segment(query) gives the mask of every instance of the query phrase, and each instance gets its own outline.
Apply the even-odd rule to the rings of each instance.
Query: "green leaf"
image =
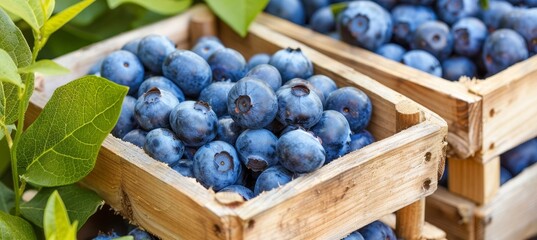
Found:
[[[6,213],[0,211],[0,239],[6,239],[29,240],[37,239],[36,238],[34,231],[30,223],[19,217],[13,216]]]
[[[70,184],[78,181],[84,177],[93,169],[100,146],[117,121],[120,113],[122,102],[127,92],[127,87],[116,84],[104,78],[93,76],[87,76],[71,82],[57,89],[35,122],[24,132],[16,149],[18,158],[19,172],[26,181],[41,186],[58,186]]]
[[[479,0],[480,6],[485,10],[489,9],[489,0]]]
[[[22,81],[20,76],[17,71],[17,67],[10,56],[5,50],[1,49],[0,50],[0,65],[2,65],[2,68],[0,68],[0,81],[6,82],[22,87]]]
[[[44,217],[44,230],[46,239],[75,239],[74,236],[69,236],[72,227],[68,216],[66,208],[58,192],[54,191],[49,197],[45,208]]]
[[[336,19],[340,12],[347,8],[349,4],[349,2],[340,2],[342,3],[338,3],[332,4],[330,6],[331,10],[334,16]]]
[[[232,28],[232,29],[243,37],[246,36],[249,27],[251,23],[255,18],[265,7],[270,0],[206,0],[209,6],[215,14]]]
[[[40,16],[36,16],[36,12],[38,15],[41,11],[34,12],[35,8],[35,1],[39,0],[2,0],[0,3],[0,7],[4,9],[14,15],[18,16],[30,25],[35,31],[39,31],[39,30],[43,24],[43,18],[42,11]],[[41,9],[40,5],[38,5],[38,8]]]
[[[38,193],[31,201],[21,204],[21,213],[25,218],[37,226],[43,227],[43,215],[47,200],[53,192],[57,191],[63,199],[70,219],[79,223],[79,227],[82,227],[89,217],[93,215],[100,206],[104,203],[100,197],[93,191],[73,185],[68,185],[57,188],[43,188]]]
[[[16,129],[16,126],[13,124],[11,124],[4,127],[7,128],[8,133],[11,134],[12,131]],[[0,140],[4,138],[4,135],[5,137],[4,129],[0,129]]]
[[[31,62],[32,54],[28,45],[21,31],[16,26],[4,10],[0,7],[0,33],[2,33],[2,37],[0,37],[0,48],[6,51],[15,62],[18,67],[28,66]],[[7,124],[12,124],[18,119],[18,108],[19,104],[18,91],[19,87],[10,83],[0,81],[0,123]],[[21,78],[24,84],[28,86],[33,86],[33,74],[23,74]],[[27,87],[26,97],[29,99],[33,90],[33,87]],[[28,79],[29,82],[24,82]]]
[[[180,12],[186,9],[191,5],[192,1],[190,0],[155,0],[151,1],[143,0],[107,0],[109,7],[113,9],[124,3],[131,3],[139,5],[149,10],[160,14],[167,15],[175,14]]]
[[[14,206],[15,195],[13,190],[12,190],[6,186],[1,182],[0,183],[0,211],[2,211],[8,213]]]
[[[54,0],[40,0],[41,2],[42,11],[43,11],[45,18],[45,22],[50,18],[54,11],[56,1]]]
[[[39,24],[39,27],[42,27],[46,19],[45,18],[45,14],[43,10],[44,10],[41,3],[41,0],[24,0],[27,1],[31,8],[33,13]]]
[[[47,38],[55,32],[72,19],[96,0],[84,0],[76,4],[71,6],[59,13],[50,18],[45,24],[42,28],[41,33],[44,38]]]
[[[66,74],[70,72],[70,70],[62,66],[51,60],[45,59],[36,62],[32,65],[17,69],[19,73],[31,73],[38,72],[47,75],[57,75]]]

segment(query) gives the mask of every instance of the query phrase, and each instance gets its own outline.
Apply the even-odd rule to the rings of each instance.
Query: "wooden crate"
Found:
[[[485,239],[525,239],[537,235],[537,164],[531,166],[502,186],[492,201],[482,206],[476,206],[475,204],[453,194],[441,187],[431,196],[426,199],[426,220],[447,232],[448,239],[476,239],[480,240]]]
[[[462,79],[458,82],[452,82],[426,73],[385,58],[372,52],[353,46],[268,14],[263,14],[256,19],[261,24],[295,39],[337,60],[346,64],[410,98],[437,113],[447,121],[449,128],[448,139],[449,145],[448,156],[457,160],[455,168],[468,170],[462,171],[450,171],[450,191],[458,194],[480,204],[488,203],[497,192],[499,185],[496,175],[499,175],[499,163],[497,157],[506,151],[532,138],[537,136],[537,124],[527,124],[537,121],[537,80],[537,55],[482,81]]]
[[[216,23],[214,16],[203,5],[194,7],[183,14],[137,30],[129,32],[61,57],[55,60],[73,71],[70,75],[44,79],[42,87],[33,94],[27,117],[30,121],[35,118],[57,87],[85,74],[92,64],[131,40],[154,33],[165,35],[177,43],[178,48],[189,48],[193,40],[202,35],[217,34],[226,46],[237,49],[247,57],[259,52],[271,53],[288,46],[301,48],[314,64],[315,72],[330,76],[341,86],[355,86],[368,94],[373,104],[373,115],[369,129],[379,141],[343,157],[276,190],[265,193],[247,202],[230,201],[227,195],[216,194],[207,190],[191,178],[183,177],[167,166],[152,159],[141,150],[110,135],[106,138],[100,151],[95,168],[83,181],[84,185],[94,190],[124,216],[164,239],[182,238],[189,239],[281,239],[285,238],[316,239],[334,239],[343,237],[352,231],[387,214],[397,211],[397,233],[408,240],[421,238],[424,215],[424,197],[436,191],[438,179],[442,172],[446,149],[447,124],[438,116],[405,97],[387,88],[368,77],[313,50],[256,23],[252,24],[248,37],[243,40],[222,23]]]

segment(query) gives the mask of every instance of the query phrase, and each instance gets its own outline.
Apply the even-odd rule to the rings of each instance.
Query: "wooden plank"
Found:
[[[449,190],[454,193],[464,197],[479,204],[486,204],[493,198],[498,190],[500,185],[499,181],[500,177],[500,161],[498,156],[492,160],[485,162],[485,163],[471,159],[462,159],[450,158],[448,166],[449,170],[448,182]]]
[[[483,239],[525,239],[537,235],[537,188],[534,183],[537,183],[537,165],[536,163],[502,186],[493,201],[483,207],[478,208],[475,215],[476,229],[476,238],[480,240]]]
[[[300,41],[327,55],[348,65],[412,99],[437,113],[448,122],[449,130],[448,141],[451,145],[453,152],[461,158],[468,158],[481,148],[480,126],[481,122],[481,110],[480,97],[470,93],[464,85],[444,80],[384,58],[373,53],[344,43],[281,19],[265,14],[260,14],[256,21],[263,25]]]
[[[475,239],[474,211],[476,207],[475,204],[463,198],[457,196],[449,192],[445,188],[439,187],[435,193],[426,199],[426,212],[425,210],[426,221],[438,227],[446,232],[448,239],[452,239],[471,240]]]
[[[425,222],[422,233],[420,239],[425,240],[446,240],[446,233],[442,230],[435,226],[427,222]],[[396,218],[395,214],[390,214],[381,218],[380,221],[381,221],[389,226],[393,229],[395,229],[396,222]]]

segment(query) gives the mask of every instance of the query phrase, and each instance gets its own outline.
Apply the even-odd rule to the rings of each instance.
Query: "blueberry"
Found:
[[[438,184],[443,187],[448,188],[449,184],[448,183],[449,170],[448,165],[448,161],[446,161],[444,168],[444,172],[442,176],[439,180]]]
[[[158,128],[150,131],[146,136],[146,141],[143,148],[146,153],[150,156],[157,160],[167,164],[171,165],[175,163],[180,160],[183,155],[184,150],[184,146],[182,142],[177,138],[173,132],[168,129],[164,128]]]
[[[326,152],[326,159],[325,164],[326,164],[339,157],[347,153],[351,140],[350,136],[351,132],[349,124],[345,117],[340,113],[336,111],[331,110],[327,110],[323,112],[323,113],[318,123],[310,129],[316,136],[321,139],[322,145]]]
[[[482,58],[486,68],[488,75],[492,75],[501,71],[516,63],[527,59],[529,54],[524,40],[522,36],[516,32],[510,29],[499,29],[488,36],[483,47]]]
[[[338,111],[344,115],[349,123],[350,127],[353,132],[359,132],[367,127],[371,118],[372,110],[372,105],[370,100],[368,96],[360,90],[356,88],[352,87],[345,87],[337,90],[333,92],[328,96],[326,109]]]
[[[137,123],[134,117],[134,108],[136,103],[136,99],[130,96],[126,96],[123,101],[121,110],[119,118],[111,133],[114,137],[121,138],[126,134],[132,130],[137,127]]]
[[[532,8],[536,8],[537,6],[537,0],[523,0],[523,4],[528,7]]]
[[[177,50],[168,55],[164,61],[162,68],[163,68],[163,73],[165,77],[171,80],[178,86],[179,86],[185,95],[191,97],[197,97],[201,91],[211,83],[212,79],[212,72],[210,67],[204,59],[191,51],[181,50]]]
[[[243,78],[246,73],[248,69],[244,57],[238,52],[230,48],[224,48],[214,52],[207,61],[212,71],[213,81],[223,81],[230,80],[235,82]]]
[[[215,140],[219,140],[224,141],[234,146],[238,137],[244,130],[241,126],[236,123],[232,118],[228,116],[223,116],[225,117],[221,117],[218,121],[218,127],[217,134]]]
[[[363,236],[357,231],[356,231],[354,232],[353,232],[341,240],[364,240]]]
[[[489,1],[489,9],[482,9],[479,13],[480,18],[486,26],[489,32],[492,32],[499,28],[501,18],[505,14],[509,12],[513,9],[513,6],[508,2],[500,0],[496,0],[492,1]]]
[[[441,20],[448,24],[452,24],[462,18],[475,16],[479,10],[478,1],[472,0],[437,0],[436,5],[438,15]]]
[[[184,157],[189,160],[193,160],[194,158],[194,156],[198,149],[197,147],[190,147],[186,146],[185,149],[184,153]]]
[[[92,240],[111,240],[119,237],[119,235],[114,231],[110,232],[112,233],[105,234],[107,233],[101,233],[101,232]]]
[[[234,121],[241,126],[245,128],[256,129],[263,128],[272,122],[276,117],[278,102],[276,95],[270,86],[263,81],[255,78],[245,77],[236,83],[229,92],[227,102],[228,112]]]
[[[121,50],[125,50],[130,52],[136,55],[138,55],[138,50],[139,44],[141,40],[142,39],[139,38],[132,40],[128,42],[124,45],[122,46]]]
[[[432,9],[428,6],[424,6],[410,5],[403,4],[395,7],[391,11],[393,23],[393,40],[398,43],[408,46],[416,29],[423,23],[429,21],[435,20],[437,19],[436,15]]]
[[[247,201],[254,197],[254,193],[249,189],[241,185],[230,185],[220,190],[220,192],[234,192],[240,195],[243,199]]]
[[[303,53],[300,48],[293,49],[291,48],[288,48],[277,51],[271,58],[269,64],[277,68],[280,73],[282,78],[282,82],[284,83],[294,78],[299,78],[306,79],[313,75],[313,67],[312,63]]]
[[[179,173],[183,176],[188,177],[194,177],[193,170],[193,160],[187,159],[181,159],[171,166],[173,170],[177,171]]]
[[[206,102],[209,104],[218,117],[220,117],[228,114],[227,106],[227,102],[228,94],[231,89],[235,83],[227,81],[223,82],[214,82],[202,90],[199,97],[199,100]]]
[[[438,60],[434,56],[427,52],[422,50],[411,50],[403,55],[402,63],[413,68],[423,71],[436,76],[441,77],[442,75],[442,69],[440,64]]]
[[[242,171],[242,167],[239,160],[235,149],[228,143],[221,141],[215,141],[208,143],[199,148],[194,157],[193,170],[194,175],[199,182],[206,188],[213,188],[213,190],[218,191],[226,187],[234,184],[238,179]]]
[[[282,78],[279,71],[274,66],[267,64],[261,64],[257,66],[256,66],[248,71],[246,75],[246,77],[251,77],[256,78],[262,80],[268,84],[274,91],[276,91],[281,87],[282,83]]]
[[[278,110],[276,118],[284,125],[299,125],[305,128],[309,128],[316,124],[321,117],[323,110],[323,105],[321,100],[318,95],[314,91],[313,86],[308,81],[301,82],[293,83],[289,85],[285,85],[278,90],[276,94],[278,98]]]
[[[430,53],[440,60],[444,59],[450,56],[452,52],[453,48],[453,36],[449,28],[445,23],[438,21],[427,21],[419,26],[416,30],[413,36],[411,44],[411,48],[415,50],[424,50]]]
[[[305,130],[304,128],[298,125],[287,125],[280,133],[280,137],[289,132],[300,129],[301,130]]]
[[[144,145],[146,140],[147,131],[146,131],[139,129],[134,129],[123,136],[122,140],[126,142],[129,142],[139,147],[139,148],[143,148]]]
[[[502,185],[508,181],[513,178],[513,176],[506,168],[502,167],[500,167],[500,186]]]
[[[305,10],[300,0],[270,0],[268,4],[265,9],[265,12],[287,20],[300,25],[304,25],[306,18],[305,14]]]
[[[287,133],[280,137],[277,146],[277,155],[282,166],[283,166],[290,171],[296,173],[309,173],[319,168],[324,164],[326,157],[326,153],[319,140],[310,133],[303,130],[295,130]]]
[[[136,228],[132,230],[127,234],[134,237],[132,238],[135,240],[153,240],[155,239],[152,235],[145,231],[139,228]]]
[[[315,12],[319,9],[327,6],[330,5],[330,0],[301,0],[301,1],[306,13],[306,21],[307,23],[309,19],[311,19]]]
[[[401,46],[397,44],[392,43],[388,43],[383,45],[376,50],[376,53],[386,58],[390,59],[394,61],[399,62],[401,61],[403,56],[406,52],[406,50]]]
[[[145,93],[149,90],[155,87],[161,89],[161,90],[165,90],[173,94],[181,102],[185,101],[185,97],[183,93],[179,87],[174,83],[170,80],[164,77],[160,76],[153,76],[155,77],[150,77],[143,81],[138,90],[138,97],[142,96]]]
[[[137,92],[138,88],[143,80],[144,74],[144,70],[143,66],[139,60],[135,55],[130,52],[121,50],[110,53],[104,60],[101,67],[101,76],[121,85],[128,86],[129,88],[128,94],[133,95]]]
[[[501,161],[501,165],[505,168],[514,176],[515,176],[522,172],[524,169],[537,161],[537,139],[532,139],[506,152],[500,156]]]
[[[217,131],[217,116],[208,104],[202,101],[185,101],[176,106],[170,113],[169,117],[172,130],[176,133],[178,138],[182,140],[186,146],[193,147],[202,146],[215,138]]]
[[[316,93],[318,91],[322,92],[322,95],[324,99],[323,104],[323,106],[326,101],[326,99],[329,95],[329,94],[337,89],[337,86],[335,82],[330,78],[324,75],[314,75],[307,79],[307,81],[316,89]],[[320,94],[317,95],[320,96]]]
[[[198,40],[196,44],[191,50],[195,53],[202,57],[203,59],[207,61],[212,54],[217,51],[221,49],[225,48],[218,38],[212,36],[210,37],[203,37],[199,39]]]
[[[402,3],[417,5],[431,5],[436,1],[434,0],[401,0]]]
[[[87,75],[95,75],[100,74],[100,73],[104,59],[101,59],[92,65],[90,69],[88,70]]]
[[[385,9],[387,10],[391,10],[395,5],[399,3],[399,0],[374,0],[374,2],[375,2],[381,6]]]
[[[252,56],[249,60],[247,64],[247,68],[250,69],[252,69],[257,66],[263,64],[268,64],[270,60],[271,55],[264,53],[260,53]]]
[[[355,1],[349,3],[347,8],[340,13],[336,22],[337,28],[341,36],[342,41],[354,45],[365,48],[371,51],[374,51],[383,44],[388,42],[391,38],[392,34],[392,20],[390,14],[384,9],[376,3],[368,1]]]
[[[170,126],[169,117],[171,110],[179,104],[179,100],[171,93],[167,91],[156,88],[152,88],[144,94],[137,99],[134,111],[134,116],[140,126],[145,130],[152,130],[152,129],[165,127],[166,128]]]
[[[137,55],[144,66],[152,72],[157,73],[162,73],[162,64],[167,55],[175,51],[175,47],[167,37],[159,35],[149,35],[141,39],[138,48],[138,53]]]
[[[282,88],[287,88],[292,87],[298,85],[306,85],[308,89],[309,89],[315,93],[319,98],[324,107],[325,101],[325,96],[323,92],[319,89],[318,89],[310,82],[306,80],[298,78],[294,78],[296,79],[291,79],[291,80],[286,82]]]
[[[487,30],[485,25],[479,19],[471,17],[463,18],[459,20],[453,25],[451,30],[454,38],[454,52],[458,54],[463,56],[472,57],[478,55],[482,48],[484,42],[487,36]]]
[[[257,179],[254,189],[254,193],[256,196],[263,192],[271,190],[277,188],[286,184],[292,180],[292,173],[280,165],[276,165],[267,169],[260,174]]]
[[[323,7],[314,12],[310,20],[310,25],[311,29],[315,31],[320,33],[327,34],[334,31],[336,29],[335,20],[332,10],[330,7]]]
[[[351,152],[362,148],[374,142],[375,140],[374,136],[368,131],[366,130],[362,130],[362,131],[355,133],[350,136],[351,138],[351,143],[350,141],[348,152]]]
[[[452,81],[458,81],[462,76],[466,76],[470,78],[476,77],[477,72],[477,68],[475,64],[469,59],[465,57],[454,57],[443,60],[442,66],[443,78]]]
[[[360,232],[364,239],[373,239],[392,240],[397,240],[395,234],[391,228],[385,224],[377,220],[365,226],[358,230]]]
[[[502,21],[499,27],[505,28],[509,28],[514,30],[522,36],[526,41],[528,50],[533,54],[537,53],[537,8],[531,8],[533,9],[528,9],[521,11],[516,11],[520,14],[517,14],[518,17],[512,19],[512,21]]]
[[[279,161],[276,157],[276,146],[278,142],[278,138],[271,132],[265,129],[260,129],[252,130],[248,129],[241,133],[237,139],[235,145],[240,158],[244,165],[249,169],[255,172],[259,172],[264,170],[268,167],[274,166]]]

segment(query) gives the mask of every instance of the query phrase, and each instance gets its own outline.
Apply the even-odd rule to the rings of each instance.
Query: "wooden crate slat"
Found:
[[[445,237],[447,237],[445,232],[439,228],[427,222],[424,223],[422,234],[420,239],[425,240],[444,240],[448,239]],[[395,214],[390,214],[381,218],[380,221],[381,221],[389,226],[393,229],[395,229],[396,225],[396,218]]]
[[[476,206],[475,204],[461,197],[456,196],[448,191],[443,187],[439,187],[434,194],[426,198],[426,221],[443,230],[446,232],[448,239],[453,239],[470,240],[475,239],[474,218],[474,213]]]
[[[462,159],[450,158],[448,166],[449,170],[448,181],[449,190],[454,193],[480,204],[485,204],[491,201],[495,196],[500,186],[500,157],[496,157],[488,162],[482,162],[478,160],[470,159]]]

